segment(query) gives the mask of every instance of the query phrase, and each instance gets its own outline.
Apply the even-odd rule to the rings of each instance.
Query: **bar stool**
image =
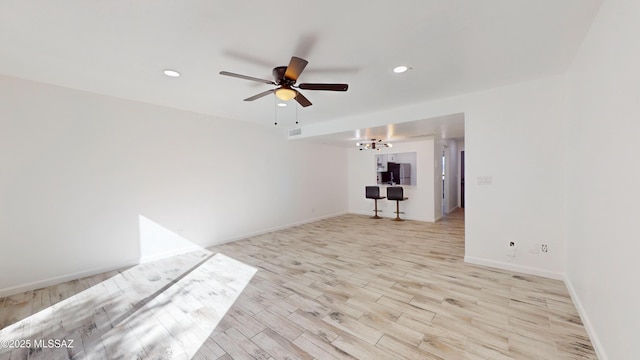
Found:
[[[399,217],[400,212],[399,209],[399,202],[402,201],[406,200],[409,198],[403,196],[403,187],[399,186],[389,186],[391,187],[387,187],[387,199],[389,200],[396,201],[396,218],[392,220],[399,221],[405,221]]]
[[[379,211],[377,205],[377,200],[386,198],[380,196],[380,191],[379,186],[366,186],[365,190],[365,194],[366,198],[370,199],[374,199],[375,205],[374,214],[375,215],[370,218],[376,219],[380,219],[381,217],[377,215]]]

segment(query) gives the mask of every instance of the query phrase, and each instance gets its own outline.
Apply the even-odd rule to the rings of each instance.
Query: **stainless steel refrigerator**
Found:
[[[400,185],[412,185],[411,178],[411,165],[407,163],[388,163],[388,169],[392,176],[392,183]]]

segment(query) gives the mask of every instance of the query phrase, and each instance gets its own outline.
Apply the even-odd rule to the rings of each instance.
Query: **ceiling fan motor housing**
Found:
[[[272,72],[276,84],[281,85],[291,85],[295,84],[295,80],[285,78],[285,74],[287,67],[288,66],[278,66],[280,67],[275,67]]]

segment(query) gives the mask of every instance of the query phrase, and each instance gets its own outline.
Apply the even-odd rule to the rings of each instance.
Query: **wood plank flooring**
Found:
[[[388,219],[375,220],[359,215],[345,215],[218,246],[206,250],[11,296],[0,300],[0,339],[33,337],[76,340],[74,349],[0,349],[0,359],[136,358],[171,359],[553,359],[597,359],[578,314],[563,283],[559,281],[482,267],[464,263],[464,212],[459,210],[435,224],[411,221],[395,222]],[[234,272],[204,267],[203,260],[218,252],[257,269],[253,278],[247,276],[249,270],[239,265],[237,275],[251,281],[246,286],[232,276]],[[213,316],[224,311],[219,295],[227,285],[242,292],[221,321]],[[111,334],[99,341],[94,333]],[[187,281],[196,272],[201,273],[196,281]],[[224,276],[208,275],[221,272]]]

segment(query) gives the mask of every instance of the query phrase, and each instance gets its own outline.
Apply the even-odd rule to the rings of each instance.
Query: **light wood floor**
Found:
[[[76,340],[74,349],[0,349],[0,359],[132,358],[177,359],[487,359],[596,359],[592,346],[564,284],[559,281],[464,264],[464,213],[460,210],[435,224],[410,221],[375,220],[359,215],[345,215],[211,248],[206,251],[180,256],[0,299],[0,338],[33,335],[35,326],[50,321],[36,332],[39,337]],[[203,267],[211,266],[209,258],[218,252],[258,269],[255,275],[242,266],[224,270]],[[224,317],[217,318],[223,301],[232,302],[236,300]],[[247,285],[235,278],[252,278]],[[149,346],[148,339],[162,339]],[[224,276],[210,275],[224,271]]]

